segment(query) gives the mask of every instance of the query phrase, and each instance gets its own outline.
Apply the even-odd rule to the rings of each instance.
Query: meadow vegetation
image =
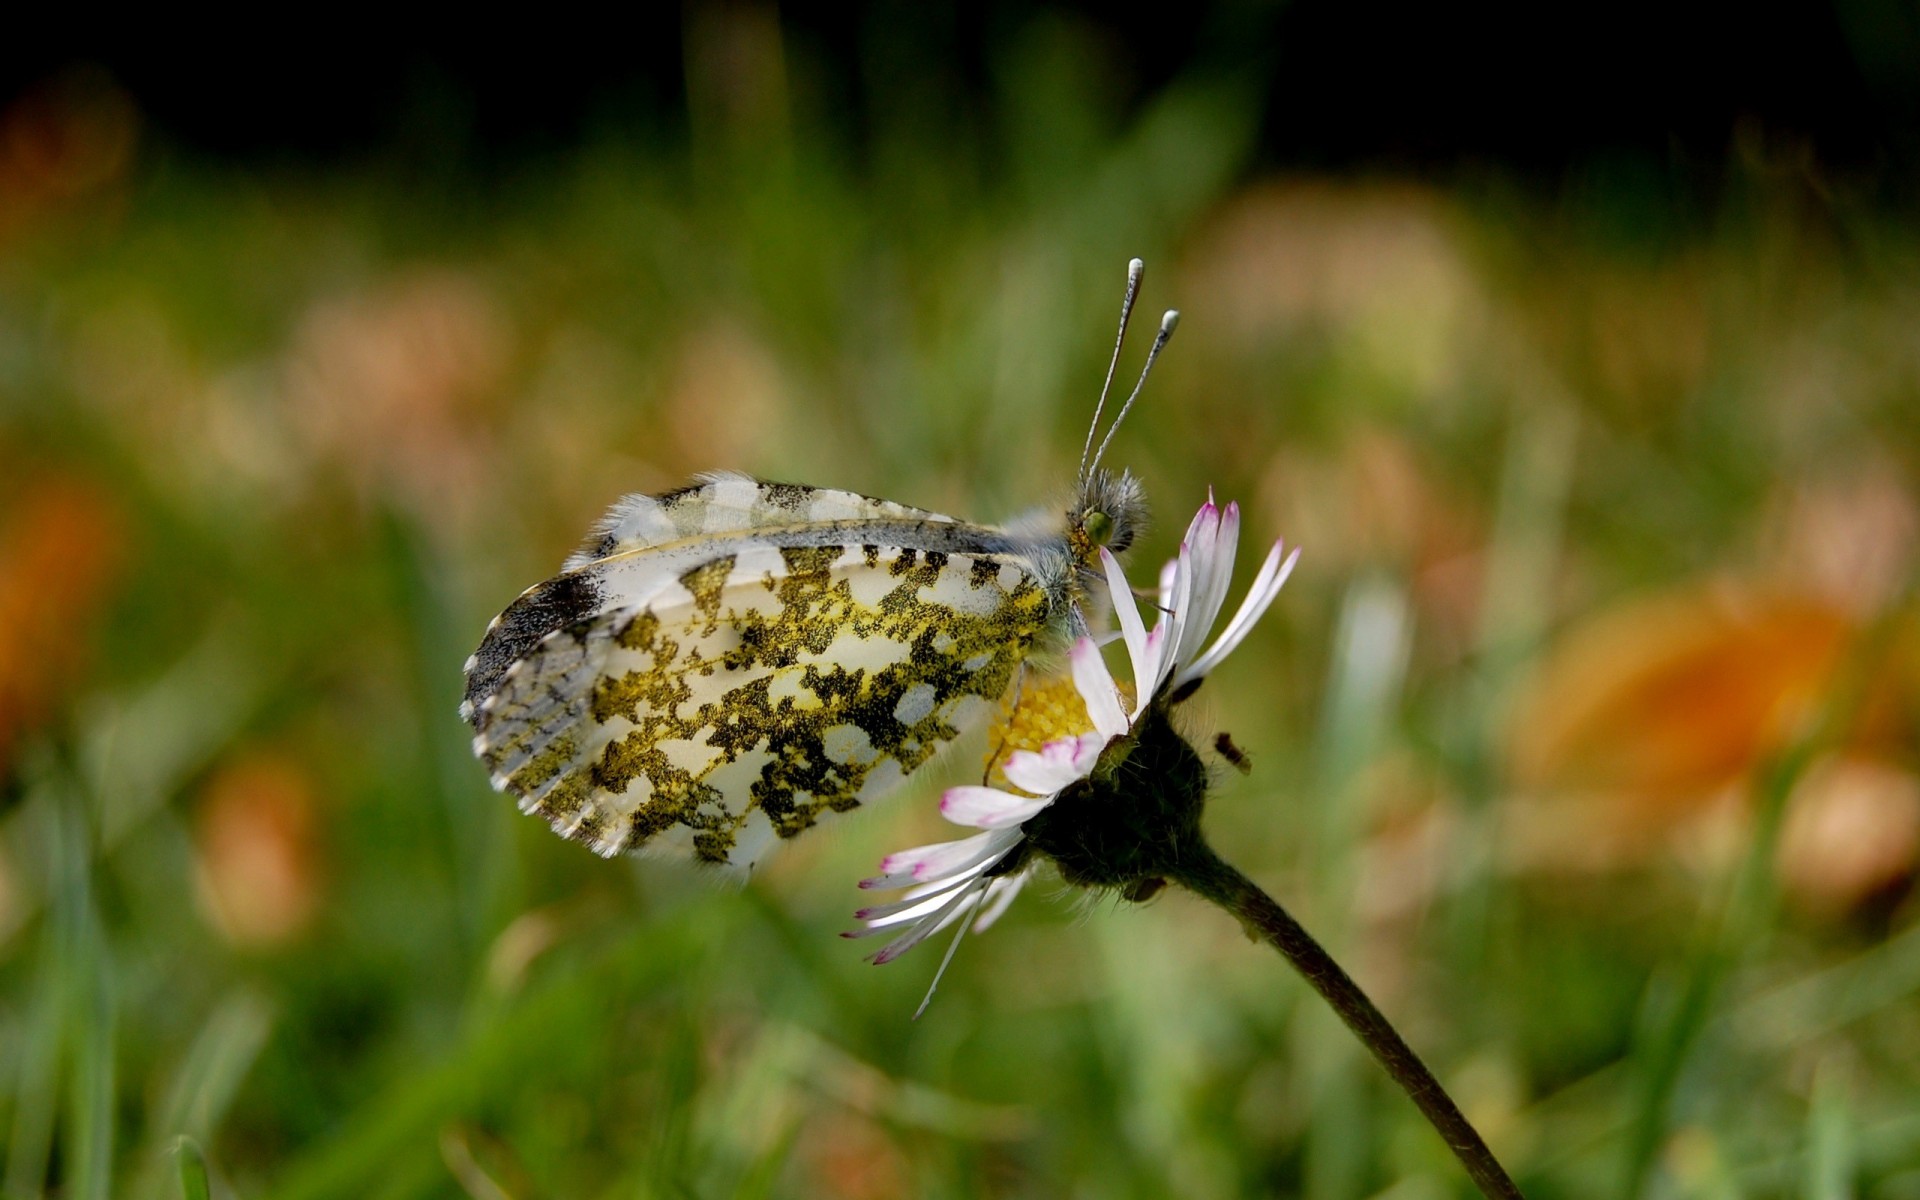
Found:
[[[1209,684],[1208,715],[1252,756],[1250,776],[1223,770],[1207,819],[1214,846],[1292,907],[1398,1021],[1535,1197],[1920,1196],[1920,776],[1916,776],[1920,249],[1914,226],[1823,185],[1787,147],[1738,143],[1714,179],[1604,163],[1550,186],[1497,176],[1279,175],[1257,169],[1242,86],[1180,77],[1135,111],[1112,106],[1069,31],[1011,49],[982,112],[902,100],[855,146],[831,135],[796,68],[689,78],[690,132],[603,139],[453,183],[427,163],[239,169],[149,139],[127,98],[97,81],[28,98],[0,116],[0,1123],[6,1196],[172,1198],[204,1163],[213,1196],[1418,1197],[1467,1194],[1445,1148],[1303,985],[1217,913],[1174,893],[1140,906],[1026,900],[962,950],[926,1017],[910,1023],[934,958],[871,968],[841,932],[882,853],[946,836],[934,787],[978,769],[974,749],[882,808],[797,840],[744,887],[669,861],[599,861],[491,793],[456,714],[461,665],[493,611],[554,568],[610,500],[721,467],[845,488],[991,521],[1061,497],[1099,384],[1127,257],[1148,260],[1147,309],[1182,308],[1182,330],[1111,454],[1143,476],[1160,517],[1133,559],[1157,564],[1208,490],[1244,505],[1249,538],[1302,544],[1302,565],[1261,628]]]

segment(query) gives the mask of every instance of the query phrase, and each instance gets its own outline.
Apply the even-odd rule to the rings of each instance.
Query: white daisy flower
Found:
[[[898,852],[882,860],[881,875],[861,882],[862,888],[907,889],[900,900],[856,912],[867,927],[844,936],[897,935],[870,959],[877,964],[889,962],[951,924],[983,932],[1005,911],[1034,869],[1032,848],[1022,827],[1053,804],[1066,790],[1092,777],[1105,759],[1125,759],[1135,727],[1151,707],[1180,702],[1241,642],[1280,591],[1298,558],[1276,541],[1245,600],[1218,639],[1202,650],[1224,601],[1234,564],[1239,528],[1238,504],[1219,509],[1210,498],[1194,517],[1177,556],[1161,571],[1157,622],[1147,631],[1122,569],[1112,554],[1101,551],[1112,603],[1128,653],[1134,685],[1132,704],[1112,677],[1095,640],[1082,636],[1070,649],[1071,676],[1092,728],[1047,742],[1039,751],[1015,750],[1000,767],[1012,790],[981,786],[956,786],[943,793],[941,811],[950,822],[984,831],[972,837]],[[957,933],[916,1016],[925,1008],[960,940]]]

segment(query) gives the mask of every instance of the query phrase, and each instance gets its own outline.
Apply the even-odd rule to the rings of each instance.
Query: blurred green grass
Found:
[[[963,951],[927,1018],[908,1022],[933,962],[870,969],[837,937],[881,853],[941,835],[929,779],[885,809],[798,841],[743,890],[670,862],[602,863],[510,811],[467,756],[457,668],[493,611],[553,567],[610,499],[720,466],[850,488],[988,520],[1052,499],[1068,475],[1101,372],[1124,259],[1149,260],[1148,304],[1183,308],[1182,334],[1113,454],[1143,474],[1162,517],[1134,561],[1157,562],[1208,486],[1247,505],[1249,535],[1304,543],[1303,569],[1209,703],[1256,765],[1222,781],[1209,823],[1220,849],[1297,908],[1401,1023],[1534,1196],[1920,1196],[1920,941],[1915,941],[1911,620],[1919,247],[1912,224],[1833,198],[1764,159],[1738,160],[1705,212],[1629,172],[1550,195],[1498,183],[1250,178],[1245,98],[1232,81],[1180,79],[1131,119],[1101,103],[1096,54],[1050,26],[1009,51],[989,115],[903,108],[856,163],[778,69],[690,79],[693,147],[598,143],[462,195],[387,169],[249,174],[148,149],[69,192],[14,186],[0,230],[0,772],[0,1115],[8,1196],[177,1196],[205,1162],[212,1196],[1129,1196],[1465,1194],[1445,1150],[1298,983],[1215,914],[1174,895],[1138,909],[1032,897]],[[1783,705],[1735,647],[1692,708],[1584,726],[1605,763],[1637,763],[1648,741],[1711,760],[1705,773],[1638,767],[1597,786],[1524,767],[1546,727],[1619,681],[1540,682],[1591,621],[1648,596],[1716,593],[1763,614],[1774,595],[1819,597],[1862,676],[1808,674],[1807,719],[1743,742],[1719,714]],[[1843,834],[1893,857],[1866,870],[1791,819],[1819,803],[1841,804]],[[1823,801],[1821,763],[1869,767],[1886,786]],[[749,27],[736,51],[777,54]]]

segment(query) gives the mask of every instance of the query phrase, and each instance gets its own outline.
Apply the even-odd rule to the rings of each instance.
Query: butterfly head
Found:
[[[1104,548],[1115,554],[1123,553],[1132,543],[1144,525],[1146,514],[1144,491],[1138,479],[1124,470],[1117,474],[1104,470],[1095,470],[1083,483],[1072,508],[1067,512],[1068,536],[1075,559],[1084,567],[1096,567],[1099,549]]]

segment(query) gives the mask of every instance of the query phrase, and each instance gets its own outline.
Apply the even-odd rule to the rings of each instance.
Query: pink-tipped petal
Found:
[[[958,840],[918,847],[888,855],[880,864],[882,875],[861,882],[861,887],[871,889],[887,889],[903,887],[966,870],[1002,853],[1017,837],[1010,839],[1005,835],[989,832]]]
[[[1182,548],[1210,545],[1216,533],[1220,517],[1220,511],[1210,493],[1208,501],[1197,510],[1181,543]]]
[[[1077,639],[1069,653],[1074,681],[1096,730],[1106,738],[1120,736],[1127,731],[1128,725],[1117,687],[1097,647],[1089,637]]]
[[[890,927],[914,920],[937,911],[950,897],[953,888],[968,886],[980,872],[976,871],[942,880],[938,887],[929,890],[915,889],[916,893],[890,903],[862,908],[854,913],[855,918],[868,924],[871,928],[857,932],[852,936],[861,936],[886,931]]]
[[[1228,503],[1214,528],[1211,542],[1195,547],[1192,560],[1194,576],[1188,611],[1183,614],[1179,643],[1173,654],[1175,662],[1189,662],[1198,656],[1220,612],[1230,588],[1236,558],[1240,516],[1237,503]]]
[[[1299,556],[1298,547],[1282,561],[1283,544],[1276,541],[1244,601],[1219,638],[1201,657],[1180,672],[1180,683],[1203,676],[1214,668],[1244,640],[1254,625],[1276,598],[1290,575]]]
[[[1046,807],[1051,801],[1051,796],[1028,798],[991,788],[976,786],[962,786],[948,789],[943,795],[940,806],[943,816],[955,823],[990,830],[1004,829],[1020,824]]]
[[[876,965],[883,965],[896,959],[942,927],[953,917],[961,904],[984,890],[985,882],[977,881],[954,892],[933,912],[923,917],[910,929],[875,953],[870,960]]]
[[[1046,744],[1040,752],[1016,751],[1009,756],[1002,769],[1009,782],[1021,790],[1039,795],[1052,795],[1090,773],[1107,741],[1097,733],[1089,733],[1076,738],[1063,738]]]

